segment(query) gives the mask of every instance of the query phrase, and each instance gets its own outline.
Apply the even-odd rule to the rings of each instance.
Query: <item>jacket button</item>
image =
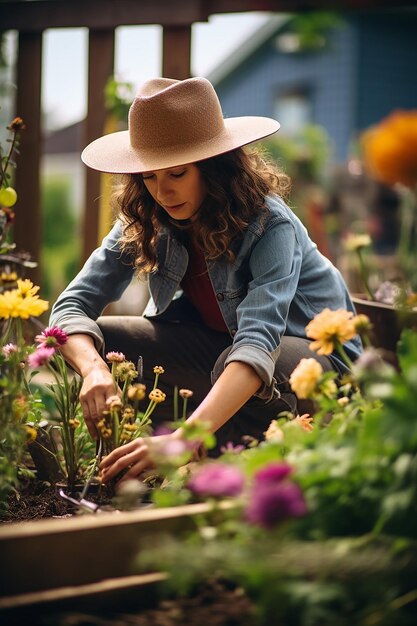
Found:
[[[222,293],[218,293],[217,292],[216,297],[218,301],[223,301],[224,299],[224,294]]]

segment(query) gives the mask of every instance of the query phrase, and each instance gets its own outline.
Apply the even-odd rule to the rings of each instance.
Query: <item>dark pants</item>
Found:
[[[194,395],[188,400],[187,414],[191,413],[211,389],[211,374],[213,370],[220,373],[231,346],[230,335],[211,330],[204,324],[163,321],[134,316],[103,316],[97,321],[105,337],[105,351],[120,351],[136,365],[140,355],[143,359],[143,380],[148,390],[152,388],[154,378],[153,367],[159,365],[166,371],[159,378],[158,387],[168,395],[166,401],[157,407],[153,416],[154,426],[173,420],[173,391],[175,386],[192,390]],[[334,370],[335,366],[328,357],[320,356],[308,349],[310,341],[300,338],[284,336],[281,343],[281,351],[275,369],[275,376],[281,396],[268,402],[253,396],[216,434],[217,445],[214,453],[229,442],[236,444],[242,443],[242,437],[249,436],[260,440],[272,420],[282,411],[297,411],[301,414],[307,412],[312,413],[313,407],[309,401],[299,401],[289,388],[288,379],[301,358],[316,358],[321,364],[324,371]]]

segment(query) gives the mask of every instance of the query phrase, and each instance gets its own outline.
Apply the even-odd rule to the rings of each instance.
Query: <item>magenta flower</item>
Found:
[[[29,355],[27,360],[29,367],[38,367],[46,364],[53,355],[55,353],[55,349],[52,347],[47,347],[39,346],[36,351]]]
[[[204,466],[192,477],[187,486],[194,494],[204,497],[225,497],[236,496],[240,494],[244,487],[245,479],[243,474],[238,468],[220,463],[211,463]]]
[[[254,476],[255,482],[258,484],[263,484],[267,483],[274,484],[278,483],[285,479],[292,471],[292,467],[285,463],[272,463],[259,470]]]
[[[304,515],[307,510],[303,494],[300,488],[297,484],[284,481],[279,482],[267,482],[255,484],[252,491],[250,500],[245,512],[246,519],[251,523],[269,530],[272,529],[287,519]]]
[[[58,348],[62,346],[67,342],[68,338],[67,334],[62,330],[58,327],[47,327],[41,334],[36,336],[35,340],[39,345],[39,347]]]

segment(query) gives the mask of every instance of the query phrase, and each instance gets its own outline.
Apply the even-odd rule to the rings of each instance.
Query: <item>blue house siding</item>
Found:
[[[302,87],[308,90],[311,95],[313,117],[312,122],[324,126],[333,144],[335,158],[344,160],[351,137],[352,119],[352,107],[355,96],[355,55],[351,53],[354,49],[355,32],[347,25],[334,31],[328,47],[321,52],[287,54],[277,51],[273,39],[268,42],[243,65],[216,86],[225,116],[244,115],[259,115],[274,116],[274,107],[277,96],[292,88]]]
[[[248,115],[258,115],[275,116],[275,103],[278,96],[292,88],[300,87],[308,90],[311,98],[312,122],[325,128],[332,143],[334,160],[343,162],[352,151],[352,147],[359,131],[378,121],[394,108],[415,108],[417,104],[417,81],[412,79],[417,56],[417,13],[402,16],[371,13],[353,14],[330,33],[328,45],[320,52],[298,53],[284,53],[276,48],[275,40],[280,28],[249,57],[215,84],[225,116]]]
[[[390,16],[389,22],[382,16],[369,17],[360,21],[360,52],[361,62],[358,67],[358,92],[361,96],[358,103],[358,107],[356,124],[358,129],[362,129],[376,123],[392,111],[401,108],[406,109],[417,108],[417,85],[416,74],[417,52],[417,13],[412,16]]]

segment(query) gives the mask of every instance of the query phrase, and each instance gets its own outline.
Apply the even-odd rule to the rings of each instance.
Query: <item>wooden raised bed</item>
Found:
[[[135,574],[135,560],[141,548],[155,546],[161,533],[174,533],[178,536],[194,527],[193,516],[210,513],[210,505],[202,503],[163,509],[143,509],[137,511],[78,516],[64,519],[52,519],[3,525],[0,529],[0,620],[20,613],[41,611],[46,609],[74,607],[74,599],[78,609],[96,606],[114,608],[121,604],[125,609],[132,600],[137,604],[147,606],[156,599],[157,587],[167,576],[159,572],[143,576]],[[221,508],[228,507],[226,502]]]

